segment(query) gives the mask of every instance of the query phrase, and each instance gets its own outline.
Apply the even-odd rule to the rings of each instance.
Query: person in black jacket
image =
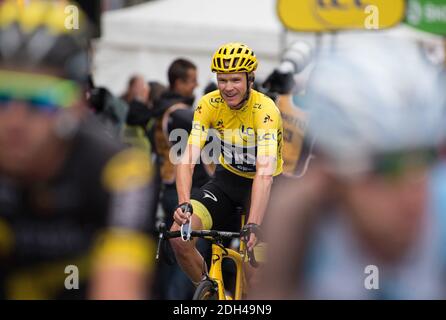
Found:
[[[193,63],[185,59],[176,59],[170,66],[168,70],[169,88],[161,97],[155,105],[153,110],[153,114],[156,119],[153,133],[154,145],[157,156],[162,181],[161,202],[164,213],[164,221],[169,227],[173,222],[172,216],[178,203],[178,199],[175,182],[175,167],[169,155],[172,146],[178,143],[186,143],[187,139],[183,141],[178,140],[172,141],[169,137],[173,130],[178,129],[183,130],[186,138],[191,130],[194,111],[193,104],[195,98],[194,91],[197,86],[197,68]],[[160,299],[190,299],[193,293],[194,287],[176,264],[172,266],[160,265],[161,278]],[[193,179],[193,188],[197,189],[208,182],[213,171],[211,167],[200,163],[195,173]]]

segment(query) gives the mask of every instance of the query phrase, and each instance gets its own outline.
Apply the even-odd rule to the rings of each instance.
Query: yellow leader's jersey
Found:
[[[210,128],[214,128],[220,141],[220,149],[219,162],[224,168],[237,175],[248,178],[254,178],[256,171],[256,160],[258,156],[273,156],[276,160],[276,169],[273,176],[281,174],[283,165],[282,154],[282,138],[283,132],[281,115],[279,110],[271,99],[258,91],[252,90],[248,102],[238,110],[234,110],[229,107],[221,96],[218,89],[202,97],[199,102],[194,114],[193,124],[188,143],[203,148]]]

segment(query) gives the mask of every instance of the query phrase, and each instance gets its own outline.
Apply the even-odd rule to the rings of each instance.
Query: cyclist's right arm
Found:
[[[186,202],[190,202],[190,194],[192,183],[192,178],[195,166],[200,156],[201,148],[195,145],[188,144],[186,148],[183,156],[180,163],[177,167],[176,178],[176,184],[178,196],[179,204]]]
[[[201,151],[200,147],[194,145],[188,144],[186,148],[183,156],[180,163],[177,167],[176,176],[176,185],[178,196],[178,200],[179,204],[186,203],[184,202],[190,203],[190,195],[192,183],[192,179],[195,165],[200,156]],[[177,208],[174,213],[174,220],[179,226],[188,222],[189,218],[180,208]]]
[[[192,128],[188,140],[187,146],[176,171],[176,183],[179,205],[185,202],[190,203],[190,195],[192,184],[192,179],[195,165],[200,158],[201,150],[206,141],[209,127],[210,127],[211,121],[209,117],[210,113],[206,108],[202,98],[199,103],[197,108],[194,113],[194,118],[192,124]],[[188,217],[178,208],[174,214],[174,220],[180,225],[188,222]]]

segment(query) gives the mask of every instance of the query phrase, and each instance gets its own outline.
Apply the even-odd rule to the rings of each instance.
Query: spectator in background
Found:
[[[311,47],[305,41],[297,41],[284,53],[281,64],[270,74],[262,85],[267,95],[274,99],[282,115],[284,132],[283,137],[284,142],[283,147],[283,173],[280,179],[286,179],[292,177],[302,177],[305,173],[308,167],[311,157],[311,148],[312,142],[304,138],[307,125],[307,110],[302,110],[302,102],[305,98],[306,81],[312,66],[308,64],[311,62],[313,53]],[[296,83],[296,78],[301,81]]]
[[[114,139],[119,140],[122,134],[126,120],[129,111],[129,107],[126,102],[114,96],[109,90],[104,87],[94,87],[94,83],[90,77],[90,87],[87,95],[88,99],[88,105],[93,112],[95,116],[103,126],[104,129],[107,134]]]
[[[157,118],[155,126],[155,147],[160,160],[161,174],[163,185],[163,190],[161,199],[166,216],[168,226],[172,221],[171,215],[178,203],[175,182],[175,168],[169,157],[170,147],[178,141],[169,141],[169,135],[172,130],[177,129],[182,129],[189,133],[192,126],[193,113],[194,91],[197,86],[197,73],[196,66],[190,61],[183,59],[176,59],[170,66],[168,70],[169,86],[169,90],[162,95],[156,108],[156,114]],[[208,181],[209,177],[209,173],[204,166],[200,166],[194,178],[193,187],[199,187]]]
[[[135,146],[143,150],[146,154],[151,155],[152,149],[148,136],[149,128],[149,122],[152,117],[152,113],[149,108],[150,93],[150,88],[141,75],[133,75],[129,80],[127,90],[120,98],[128,104],[128,112],[125,121],[125,127],[122,133],[122,135],[124,142],[130,145]]]
[[[133,75],[128,82],[128,86],[125,93],[121,97],[127,104],[129,110],[127,114],[125,123],[126,123],[125,129],[123,135],[124,142],[143,149],[149,156],[151,153],[151,146],[148,137],[148,124],[152,117],[152,114],[149,108],[150,93],[151,93],[149,86],[141,75]]]
[[[177,59],[171,63],[168,70],[169,90],[163,93],[155,108],[155,113],[157,117],[155,125],[155,145],[160,167],[160,171],[162,183],[161,201],[165,216],[164,221],[169,227],[173,222],[172,216],[178,203],[178,200],[175,181],[175,167],[169,156],[171,146],[180,141],[169,141],[170,132],[175,129],[181,129],[185,131],[186,138],[191,129],[194,111],[192,106],[195,98],[194,91],[197,86],[197,68],[193,63],[185,59]],[[176,263],[171,266],[161,265],[160,269],[162,274],[161,279],[163,287],[161,289],[161,298],[172,299],[191,299],[194,291],[194,287]],[[198,189],[208,181],[212,173],[212,169],[202,164],[197,167],[192,184],[194,189]],[[185,144],[188,141],[181,141]]]
[[[157,81],[148,81],[148,85],[150,89],[150,94],[148,100],[148,106],[150,114],[150,118],[149,122],[147,126],[147,134],[149,139],[152,146],[155,146],[155,137],[154,139],[155,131],[155,124],[156,120],[162,112],[158,111],[157,109],[159,106],[159,102],[162,96],[167,90],[167,89],[164,85]],[[153,147],[153,156],[156,157],[157,155]]]
[[[148,85],[150,89],[150,93],[148,101],[148,107],[150,111],[150,120],[147,126],[148,137],[152,146],[153,156],[157,165],[157,177],[160,177],[159,171],[160,171],[159,165],[160,161],[156,160],[157,154],[155,148],[155,125],[156,119],[162,114],[155,108],[159,108],[159,102],[163,94],[168,90],[166,86],[157,81],[149,81]]]
[[[133,76],[129,81],[129,88],[124,96],[128,99],[129,111],[127,115],[126,122],[122,135],[123,142],[128,145],[136,147],[144,152],[152,161],[152,163],[156,163],[156,157],[154,152],[152,135],[154,120],[153,115],[152,100],[154,99],[153,95],[158,94],[161,89],[154,84],[154,91],[149,84],[143,85],[143,78],[139,76]],[[155,222],[161,187],[159,169],[158,165],[154,165],[153,186],[150,190],[151,194],[149,196],[153,201],[148,213],[152,215],[151,219]],[[155,236],[156,232],[155,228],[150,230],[151,234]],[[144,96],[147,91],[149,96]]]
[[[213,81],[209,81],[209,82],[206,86],[203,91],[203,95],[204,95],[218,89],[217,84]]]
[[[121,100],[122,99],[128,103],[130,103],[135,100],[140,102],[144,104],[148,104],[150,93],[150,89],[149,85],[145,82],[144,77],[140,75],[134,75],[129,79],[127,88],[125,93],[121,96]]]
[[[167,91],[167,87],[157,81],[149,81],[148,84],[150,91],[149,100],[148,105],[149,103],[149,108],[153,110],[154,108],[158,103],[162,95]]]

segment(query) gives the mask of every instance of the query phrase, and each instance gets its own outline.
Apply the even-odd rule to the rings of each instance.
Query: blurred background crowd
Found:
[[[165,249],[163,261],[153,261],[159,223],[173,224],[172,215],[178,203],[175,184],[175,167],[170,160],[171,147],[180,141],[169,138],[174,128],[190,131],[197,98],[218,88],[209,68],[212,53],[220,44],[240,40],[255,50],[259,63],[255,88],[272,98],[282,113],[284,132],[284,172],[273,189],[267,220],[268,255],[252,298],[328,298],[381,299],[442,298],[446,296],[446,175],[445,163],[446,101],[446,1],[403,1],[405,19],[384,30],[291,30],[278,9],[288,1],[254,0],[216,2],[207,0],[110,0],[73,2],[87,14],[72,37],[42,12],[46,11],[67,17],[51,7],[56,2],[66,7],[67,1],[46,1],[45,11],[30,0],[16,1],[0,0],[0,297],[24,299],[78,298],[120,298],[191,299],[195,288]],[[194,170],[193,189],[201,186],[212,178],[214,166],[201,164]],[[66,265],[78,266],[81,274],[80,289],[66,290]],[[379,289],[365,289],[366,267],[370,265],[379,267]],[[415,28],[429,14],[435,21],[434,31],[427,27]],[[209,245],[203,241],[199,248],[209,256]]]

